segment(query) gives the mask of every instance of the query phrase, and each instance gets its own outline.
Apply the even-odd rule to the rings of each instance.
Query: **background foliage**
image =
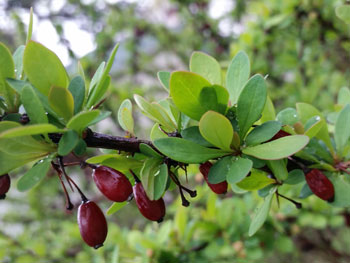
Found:
[[[163,91],[156,79],[156,72],[162,70],[187,69],[187,62],[192,50],[202,50],[216,57],[225,68],[238,50],[246,50],[252,62],[252,73],[268,74],[267,83],[270,94],[278,109],[294,105],[297,100],[311,103],[326,112],[334,110],[335,96],[341,87],[348,84],[349,76],[350,42],[348,26],[336,17],[334,8],[343,1],[295,1],[249,1],[237,0],[232,4],[233,8],[219,17],[214,17],[209,13],[215,1],[148,1],[152,4],[121,2],[116,4],[100,1],[68,1],[59,9],[53,8],[53,1],[6,1],[2,4],[12,27],[2,27],[0,33],[1,41],[14,48],[25,41],[25,20],[21,14],[28,12],[28,7],[33,6],[39,20],[50,19],[73,61],[78,57],[65,37],[62,21],[80,21],[82,27],[93,34],[97,49],[80,59],[90,77],[97,68],[97,63],[106,59],[116,40],[123,42],[116,59],[121,63],[112,69],[111,94],[105,106],[114,113],[102,129],[122,134],[116,123],[116,116],[119,103],[134,93],[144,95],[150,100],[161,97]],[[49,176],[34,190],[25,194],[16,192],[14,186],[5,201],[1,201],[0,256],[6,262],[119,262],[196,262],[263,262],[335,262],[348,262],[350,255],[348,251],[350,215],[346,210],[332,208],[326,203],[312,196],[302,211],[296,211],[292,205],[282,201],[279,209],[274,205],[269,218],[263,229],[250,239],[247,235],[251,216],[259,198],[253,194],[239,195],[230,193],[223,197],[218,197],[211,193],[206,185],[198,186],[204,180],[192,170],[190,181],[199,193],[188,208],[183,208],[176,192],[165,196],[166,202],[170,204],[165,222],[159,225],[147,222],[131,204],[109,217],[109,234],[103,249],[94,251],[82,243],[76,221],[76,213],[66,214],[57,176]],[[91,180],[91,173],[73,169],[69,171],[90,196],[106,210],[109,205],[97,190]],[[141,134],[150,122],[137,115],[137,134]],[[75,74],[76,70],[72,65],[70,74]],[[79,197],[75,196],[75,204],[79,204]],[[175,23],[166,23],[171,17]],[[167,14],[157,19],[159,13]]]

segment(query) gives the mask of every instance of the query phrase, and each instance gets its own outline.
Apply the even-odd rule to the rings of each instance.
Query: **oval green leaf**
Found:
[[[51,108],[61,117],[67,122],[68,122],[73,115],[74,109],[74,100],[72,95],[68,89],[57,86],[52,86],[49,92],[48,96],[48,100]]]
[[[199,125],[199,129],[202,136],[209,142],[215,146],[224,150],[231,151],[230,145],[232,141],[233,135],[233,129],[230,121],[223,115],[219,113],[213,111],[209,111],[204,114],[200,120]]]
[[[291,136],[287,136],[270,142],[255,146],[245,148],[242,150],[244,154],[250,155],[255,157],[259,159],[268,160],[275,160],[285,158],[292,155],[296,153],[302,149],[308,144],[309,140],[308,136],[302,135],[293,135]]]
[[[213,84],[217,84],[221,85],[222,81],[221,70],[220,64],[216,61],[216,59],[202,52],[194,51],[196,52],[193,52],[190,59],[190,63],[189,67],[191,72],[197,73],[205,78]]]
[[[100,112],[99,110],[91,110],[93,111],[81,112],[79,113],[72,118],[70,120],[67,124],[67,128],[74,130],[79,134],[95,119],[99,116]]]
[[[269,140],[270,139],[281,129],[281,125],[279,122],[275,121],[268,121],[254,128],[247,136],[245,140],[247,146],[251,146],[256,145]]]
[[[37,124],[33,125],[29,125],[21,126],[6,130],[6,131],[0,133],[0,139],[5,138],[11,138],[25,136],[41,134],[44,134],[58,132],[62,132],[62,130],[51,124]]]
[[[70,131],[65,132],[61,138],[58,145],[58,154],[61,156],[65,156],[69,154],[77,145],[79,141],[79,136],[76,131],[72,130],[68,130]]]

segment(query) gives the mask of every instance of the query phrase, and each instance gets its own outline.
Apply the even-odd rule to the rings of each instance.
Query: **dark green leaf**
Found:
[[[59,142],[58,147],[58,154],[61,156],[65,156],[69,154],[77,145],[79,141],[79,136],[76,131],[72,130],[68,130],[68,131],[64,133]]]
[[[36,93],[33,88],[29,85],[25,85],[22,90],[21,93],[21,100],[23,105],[30,120],[30,123],[33,124],[48,123],[48,119],[46,113],[42,104]]]
[[[68,89],[71,93],[73,97],[74,101],[74,114],[77,114],[82,108],[85,97],[85,83],[82,77],[80,76],[75,76],[77,77],[73,78],[69,84]]]
[[[73,151],[76,155],[81,156],[84,154],[85,154],[87,148],[87,144],[86,143],[83,139],[79,139],[78,143],[74,149]]]
[[[177,161],[185,163],[201,163],[211,159],[223,156],[229,153],[223,150],[207,148],[192,142],[179,138],[163,138],[154,141],[154,144],[158,150],[167,156]]]
[[[159,172],[155,174],[154,183],[154,200],[157,200],[161,198],[166,188],[167,183],[168,179],[168,168],[166,164],[162,164],[160,167]]]
[[[312,195],[313,195],[313,194],[307,183],[305,183],[301,190],[300,195],[299,193],[299,198],[302,199],[304,199]]]
[[[217,85],[213,85],[213,86],[203,88],[200,93],[199,100],[200,104],[208,111],[210,110],[218,112],[222,114],[225,114],[226,112],[229,95],[226,89],[221,86]]]
[[[162,160],[158,158],[150,158],[145,161],[143,166],[141,170],[140,178],[143,186],[147,195],[150,200],[155,200],[155,180],[156,174],[159,174],[160,166],[162,162]]]
[[[183,139],[194,142],[195,143],[201,145],[205,147],[212,147],[213,145],[204,139],[200,133],[199,128],[198,126],[194,126],[184,129],[181,133],[181,135]]]
[[[270,139],[281,129],[281,125],[279,122],[275,121],[268,121],[254,128],[247,136],[245,140],[247,146],[251,146],[256,145],[269,140]]]
[[[146,144],[142,143],[141,143],[139,147],[140,148],[140,152],[149,157],[160,158],[162,158],[162,155],[161,155],[153,149],[153,148]]]
[[[302,182],[305,182],[305,176],[303,171],[299,169],[294,169],[288,173],[288,178],[283,182],[286,184],[293,185],[298,184]]]
[[[221,183],[221,182],[225,181],[228,173],[229,173],[231,166],[233,162],[233,157],[231,156],[228,156],[224,157],[219,160],[210,168],[208,176],[208,181],[213,184]]]
[[[267,93],[266,86],[264,78],[260,75],[254,75],[247,83],[241,93],[238,99],[237,106],[237,113],[238,123],[240,128],[239,133],[241,139],[243,139],[245,135],[250,128],[260,117],[266,101]]]
[[[252,168],[253,163],[251,160],[239,157],[236,157],[231,165],[226,178],[228,183],[233,184],[237,183],[243,180],[248,175]]]

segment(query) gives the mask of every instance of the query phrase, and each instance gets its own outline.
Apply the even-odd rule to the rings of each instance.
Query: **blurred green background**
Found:
[[[30,7],[34,7],[34,40],[39,41],[58,54],[72,76],[77,74],[77,60],[81,61],[87,75],[90,79],[101,61],[106,60],[115,43],[121,43],[111,74],[112,78],[109,97],[104,106],[108,110],[112,111],[112,117],[93,130],[119,135],[124,135],[118,126],[116,117],[119,104],[126,98],[131,98],[134,93],[142,94],[150,100],[162,99],[166,95],[157,80],[156,73],[162,70],[186,70],[191,52],[195,50],[201,50],[215,57],[225,69],[234,55],[240,50],[245,50],[251,59],[252,73],[267,75],[269,94],[278,110],[295,105],[298,100],[311,103],[326,113],[332,111],[336,96],[340,88],[349,84],[350,40],[350,27],[336,17],[334,8],[345,1],[323,0],[203,0],[199,1],[183,0],[106,1],[94,0],[5,0],[0,2],[0,40],[10,47],[12,53],[17,46],[25,42]],[[323,201],[314,197],[301,201],[305,207],[299,211],[291,204],[282,199],[279,209],[275,200],[269,219],[256,235],[249,239],[248,232],[251,215],[262,200],[257,193],[239,194],[230,191],[224,196],[215,196],[203,182],[196,166],[190,166],[188,186],[198,191],[198,196],[192,200],[190,208],[182,207],[176,190],[166,194],[167,214],[164,222],[160,224],[148,222],[139,213],[133,201],[113,215],[107,216],[109,231],[104,247],[96,251],[85,245],[81,239],[76,221],[76,209],[71,213],[65,212],[63,194],[57,177],[52,171],[39,186],[27,193],[21,193],[16,190],[16,181],[24,170],[12,172],[12,187],[6,200],[0,201],[0,262],[30,263],[35,262],[94,262],[99,263],[136,262],[219,262],[350,262],[350,211],[333,208]],[[72,169],[67,170],[90,198],[94,200],[106,211],[111,204],[98,191],[91,178],[91,170]],[[134,114],[137,121],[136,134],[141,138],[147,138],[151,123],[136,110]],[[281,192],[298,200],[299,189],[282,186]],[[77,208],[80,201],[77,192],[70,195]],[[91,149],[89,156],[102,153]]]

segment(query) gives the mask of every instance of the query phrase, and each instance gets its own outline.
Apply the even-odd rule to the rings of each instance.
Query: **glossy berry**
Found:
[[[107,223],[105,217],[103,213],[96,203],[92,201],[85,201],[79,206],[78,211],[77,219],[81,235],[84,241],[90,246],[96,249],[102,246],[106,238],[107,234]]]
[[[200,165],[199,169],[208,185],[213,192],[217,194],[224,194],[228,191],[227,190],[228,185],[226,181],[219,183],[215,184],[211,184],[208,180],[208,176],[210,169],[212,166],[212,164],[208,161]]]
[[[161,198],[157,200],[150,200],[146,194],[141,182],[137,180],[135,185],[133,188],[134,197],[138,208],[142,215],[146,218],[152,221],[157,221],[158,223],[162,222],[165,215],[165,211],[166,211],[165,207],[164,200]]]
[[[291,134],[282,130],[280,130],[267,142],[271,141],[276,140],[283,137],[290,136]]]
[[[306,174],[306,181],[309,187],[314,194],[320,198],[326,201],[332,202],[334,199],[334,187],[332,183],[320,170],[316,169],[312,169],[311,171]]]
[[[6,193],[7,193],[10,187],[11,183],[11,182],[10,178],[8,174],[5,174],[0,176],[0,199],[4,199],[6,197]]]
[[[102,194],[112,201],[119,202],[123,202],[127,200],[133,192],[131,184],[127,178],[124,174],[112,168],[104,166],[98,166],[94,171],[92,176],[97,186],[102,193]]]

